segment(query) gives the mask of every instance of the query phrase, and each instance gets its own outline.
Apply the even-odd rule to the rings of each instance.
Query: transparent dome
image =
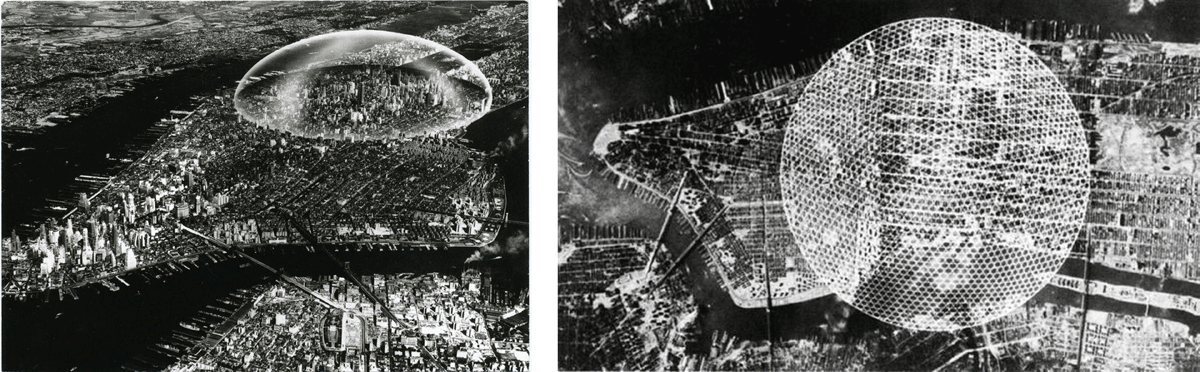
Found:
[[[258,125],[308,138],[387,139],[427,135],[465,126],[488,111],[492,101],[492,90],[486,78],[475,64],[449,48],[419,37],[383,31],[356,30],[338,32],[307,38],[279,49],[258,62],[242,79],[235,93],[235,106],[241,116]]]
[[[810,268],[840,297],[865,313],[892,324],[912,329],[947,331],[982,324],[1014,310],[1047,284],[1061,266],[1080,231],[1088,202],[1090,170],[1085,132],[1061,83],[1034,53],[1011,37],[976,24],[959,20],[922,18],[885,25],[855,40],[835,54],[810,81],[787,128],[781,164],[781,182],[788,224]]]

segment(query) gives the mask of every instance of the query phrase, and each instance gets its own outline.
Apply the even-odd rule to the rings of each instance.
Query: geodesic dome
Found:
[[[1081,226],[1088,200],[1089,163],[1085,133],[1065,91],[1052,72],[1031,51],[1008,35],[962,20],[925,18],[893,23],[874,30],[841,49],[812,78],[788,127],[782,157],[781,182],[788,223],[806,260],[818,277],[843,299],[865,313],[897,326],[922,330],[952,330],[981,324],[1012,311],[1045,286],[1062,264]]]
[[[424,136],[464,127],[485,114],[490,109],[493,91],[488,80],[475,63],[446,46],[415,36],[376,30],[348,30],[310,37],[285,46],[263,58],[249,70],[239,83],[234,96],[235,106],[241,116],[259,126],[309,138],[389,139]]]

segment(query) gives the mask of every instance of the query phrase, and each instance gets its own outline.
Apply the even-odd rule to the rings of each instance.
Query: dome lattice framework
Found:
[[[789,226],[812,270],[838,295],[862,311],[891,324],[919,330],[953,330],[981,324],[1014,310],[1046,285],[1064,261],[1081,228],[1088,200],[1089,161],[1085,133],[1062,85],[1037,56],[1013,38],[980,25],[953,19],[923,18],[889,24],[860,37],[836,53],[811,80],[787,129],[780,174]]]

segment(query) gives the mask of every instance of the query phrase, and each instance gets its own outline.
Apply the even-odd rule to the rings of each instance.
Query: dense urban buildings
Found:
[[[597,77],[580,82],[560,81],[564,111],[560,125],[560,214],[586,232],[591,221],[632,224],[653,231],[662,220],[666,237],[648,244],[664,244],[668,264],[679,255],[689,255],[685,285],[710,311],[700,330],[714,339],[692,357],[705,356],[704,369],[938,369],[1123,369],[1184,370],[1196,364],[1199,288],[1196,274],[1197,204],[1197,85],[1192,76],[1200,70],[1200,37],[1195,33],[1134,32],[1139,26],[1048,20],[1003,19],[965,4],[955,10],[922,9],[867,11],[864,20],[843,24],[845,17],[807,21],[822,10],[850,14],[873,7],[861,4],[801,4],[769,6],[738,2],[711,7],[701,1],[673,1],[662,7],[587,0],[568,4],[561,10],[571,40],[560,47],[563,74]],[[1066,88],[1056,113],[1071,122],[1078,144],[1070,168],[1048,157],[1032,159],[1064,181],[1042,184],[1064,189],[1075,184],[1077,221],[1059,223],[1074,230],[1058,245],[1047,245],[1068,258],[1041,275],[1021,276],[1041,283],[1007,310],[953,332],[913,330],[882,323],[853,306],[847,307],[822,284],[789,231],[779,179],[788,123],[807,117],[834,119],[802,107],[802,97],[821,70],[865,65],[869,61],[905,61],[879,41],[853,54],[832,53],[872,28],[921,15],[949,16],[979,21],[1023,47],[1028,66],[1049,69],[1045,83]],[[832,145],[858,140],[854,134],[834,133],[841,124],[865,131],[850,118],[831,121],[799,138],[814,141],[824,135]],[[709,293],[721,292],[739,307],[757,309],[768,325],[748,325],[740,319],[719,318],[722,298]],[[605,94],[589,85],[605,85],[638,75],[645,94]],[[813,159],[808,168],[864,163],[870,152],[858,152],[841,159]],[[803,46],[779,52],[803,56],[787,61],[775,54],[747,57],[755,45]],[[842,191],[857,185],[835,183],[853,179],[844,172],[828,180],[803,185]],[[651,65],[664,60],[653,49],[669,49],[683,58],[669,70]],[[810,228],[837,227],[840,219],[817,213]],[[588,307],[560,302],[560,313],[585,318]],[[631,55],[645,56],[620,71],[601,66]],[[858,86],[847,83],[829,85],[833,101]],[[683,31],[718,34],[720,43],[687,37]],[[877,93],[903,82],[890,80],[862,87]],[[1168,16],[1161,4],[1149,24]],[[838,201],[816,197],[801,207]],[[868,77],[887,76],[885,69],[863,71]],[[820,155],[822,149],[815,145],[798,150]],[[1025,209],[1057,207],[1042,201]],[[1031,101],[1010,101],[1007,106],[1039,104]],[[1030,145],[1053,143],[1031,137]],[[938,114],[975,113],[950,109]],[[682,74],[694,82],[674,83]],[[1050,216],[1035,212],[1026,221]],[[563,242],[561,253],[578,245]],[[590,316],[603,320],[604,314],[593,310]],[[951,77],[931,73],[917,78]],[[965,64],[974,54],[961,53]]]
[[[378,308],[345,279],[326,277],[303,280],[305,286],[328,297],[345,309],[331,309],[286,286],[277,285],[258,290],[258,296],[245,306],[247,314],[236,321],[237,325],[215,343],[187,356],[167,369],[179,371],[215,368],[265,370],[339,370],[345,368],[353,370],[491,370],[528,371],[528,345],[527,330],[514,332],[511,320],[527,310],[521,305],[497,305],[481,298],[480,271],[472,269],[463,272],[459,279],[434,273],[419,275],[408,273],[369,276],[365,279],[386,303],[407,324],[399,324],[384,317]]]
[[[23,325],[5,320],[5,368],[192,370],[219,368],[338,368],[404,370],[417,363],[428,369],[480,367],[495,370],[528,368],[526,279],[492,280],[490,265],[520,268],[500,270],[496,275],[526,275],[524,247],[507,247],[524,229],[510,223],[509,214],[527,215],[526,205],[509,205],[513,179],[527,177],[525,153],[495,144],[523,145],[527,115],[512,115],[527,95],[527,5],[518,3],[437,4],[417,2],[375,3],[93,3],[78,9],[82,17],[63,17],[65,9],[54,5],[9,2],[4,5],[5,227],[2,264],[5,313],[23,314]],[[346,52],[349,64],[331,63],[305,75],[304,90],[318,99],[305,107],[276,107],[271,115],[308,115],[315,125],[352,125],[380,129],[372,133],[331,130],[320,137],[255,122],[236,107],[238,79],[268,52],[308,36],[359,28],[406,32],[445,46],[410,60],[426,70],[400,64],[391,69],[369,64],[391,59],[389,47]],[[477,362],[455,362],[454,349],[463,339],[435,341],[418,324],[466,334]],[[61,326],[84,330],[73,337],[106,340],[100,343],[69,343],[70,355],[58,358],[45,353]],[[79,84],[114,87],[106,98],[97,98],[71,90]],[[145,323],[114,314],[141,313],[146,306],[161,306]],[[320,338],[327,324],[339,324],[338,347]],[[362,98],[393,90],[392,108]],[[425,340],[402,357],[390,351],[405,349],[402,336]],[[390,299],[395,311],[382,310],[388,290],[407,291],[408,297]],[[488,261],[467,267],[463,260],[482,254]],[[423,309],[420,318],[399,316],[402,310]],[[395,116],[401,108],[427,107]],[[375,349],[388,340],[396,349]]]
[[[680,175],[672,174],[667,170],[696,168],[693,174],[701,176],[709,188],[727,182],[739,173],[749,173],[757,162],[769,162],[772,156],[756,161],[751,156],[775,146],[746,146],[749,136],[781,131],[780,123],[769,119],[789,117],[792,106],[787,97],[796,95],[808,81],[803,78],[792,81],[771,77],[769,71],[764,83],[779,82],[780,86],[766,92],[684,113],[654,112],[667,118],[619,122],[608,125],[594,145],[623,185],[648,189],[665,204],[678,186]],[[1164,128],[1185,123],[1190,117],[1178,119],[1143,116],[1116,111],[1108,113],[1093,109],[1103,97],[1071,90],[1069,94],[1085,126],[1096,126],[1106,122],[1113,124],[1090,130],[1103,138],[1094,146],[1109,146],[1092,150],[1094,174],[1101,176],[1093,182],[1088,220],[1114,221],[1112,210],[1137,200],[1137,194],[1126,196],[1125,187],[1158,183],[1143,196],[1155,209],[1178,208],[1180,228],[1162,231],[1158,249],[1152,248],[1141,237],[1129,255],[1141,249],[1146,258],[1171,256],[1169,247],[1177,247],[1178,255],[1187,256],[1189,243],[1195,240],[1190,223],[1196,201],[1186,197],[1196,188],[1195,177],[1169,164],[1191,164],[1177,157],[1191,157],[1190,131],[1180,129],[1150,130],[1134,123],[1141,121],[1146,127],[1155,124]],[[1075,40],[1057,45],[1059,52],[1098,48],[1125,49],[1124,42]],[[1182,53],[1197,48],[1191,44],[1160,43],[1144,45],[1145,53],[1159,54]],[[1176,278],[1199,279],[1187,273],[1197,269],[1168,258],[1150,266],[1170,267]],[[1184,54],[1169,58],[1180,62],[1179,73],[1189,74],[1200,70],[1195,57]],[[1194,107],[1194,87],[1184,87],[1174,96],[1186,107]],[[1079,67],[1064,66],[1055,73],[1074,80]],[[1089,223],[1087,227],[1107,233],[1109,223]],[[1098,85],[1117,78],[1112,76],[1099,75],[1092,78]],[[1149,89],[1171,89],[1174,81],[1153,85]],[[1149,157],[1135,156],[1139,149],[1156,149]],[[717,188],[716,196],[736,197],[736,193]],[[782,112],[757,112],[753,107],[768,107]],[[1121,171],[1135,166],[1152,173]],[[730,141],[740,139],[742,146],[726,145],[726,137]],[[752,189],[750,182],[742,182],[741,190]],[[1131,131],[1141,137],[1120,136]],[[1111,255],[1112,249],[1101,249],[1105,256]],[[1138,223],[1139,219],[1127,219],[1126,224]],[[1093,243],[1103,247],[1109,239]],[[1133,236],[1124,235],[1119,241],[1126,241]],[[752,128],[746,123],[762,123]],[[1127,88],[1134,98],[1138,93]],[[1078,64],[1097,61],[1073,61]],[[721,152],[727,146],[731,153]],[[772,158],[780,159],[777,151]]]
[[[118,174],[95,197],[80,196],[79,206],[63,222],[51,221],[40,226],[36,237],[10,239],[12,274],[21,292],[65,286],[125,270],[214,250],[173,225],[179,223],[231,244],[274,244],[306,241],[278,210],[292,210],[321,241],[384,241],[467,246],[490,244],[503,223],[506,204],[503,181],[485,155],[448,136],[420,138],[401,142],[310,140],[261,129],[238,120],[226,94],[205,100],[198,110],[176,125],[177,130],[163,137],[147,155]]]
[[[416,137],[465,126],[490,109],[491,87],[476,65],[451,49],[414,36],[380,31],[359,30],[331,33],[298,41],[269,55],[247,72],[234,97],[240,113],[256,124],[305,137],[378,139]]]
[[[582,229],[563,225],[558,265],[559,279],[559,368],[571,370],[600,370],[604,369],[647,370],[694,368],[698,360],[687,354],[686,349],[695,349],[698,336],[696,324],[700,309],[683,286],[678,273],[664,274],[647,267],[647,258],[657,243],[624,226]]]
[[[780,181],[789,227],[818,280],[860,310],[882,320],[908,328],[946,331],[979,325],[1010,312],[1042,288],[1066,258],[1086,211],[1088,155],[1085,131],[1062,85],[1033,52],[1007,35],[975,23],[943,18],[916,18],[879,27],[841,49],[809,80],[795,116],[789,121],[780,161]]]

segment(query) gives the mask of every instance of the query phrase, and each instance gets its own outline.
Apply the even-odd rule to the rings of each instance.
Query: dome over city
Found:
[[[1084,130],[1062,85],[1033,52],[1006,34],[972,23],[949,19],[921,18],[890,24],[866,34],[835,53],[809,83],[788,126],[782,157],[781,181],[788,224],[808,264],[823,282],[852,306],[885,322],[910,329],[948,331],[981,324],[1011,312],[1046,285],[1062,264],[1080,230],[1088,202],[1089,172],[1088,147]]]
[[[308,38],[279,49],[258,62],[242,79],[235,94],[235,105],[240,115],[258,125],[308,138],[365,139],[403,138],[431,134],[463,127],[486,113],[491,106],[492,90],[487,79],[475,64],[449,48],[419,37],[383,31],[357,30],[337,32]]]

